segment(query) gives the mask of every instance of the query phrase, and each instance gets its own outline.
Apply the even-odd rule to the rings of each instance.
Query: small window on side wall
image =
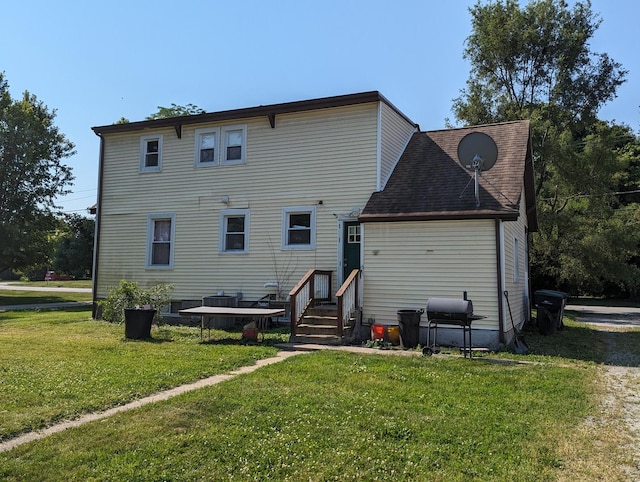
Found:
[[[218,144],[219,134],[219,128],[206,128],[204,129],[197,129],[195,132],[195,164],[198,166],[214,166],[219,164]]]
[[[240,164],[245,162],[246,158],[245,152],[246,150],[246,126],[229,126],[222,128],[222,164]]]
[[[157,172],[161,171],[162,163],[162,135],[150,135],[141,137],[140,152],[140,172]]]
[[[514,259],[514,264],[513,269],[514,277],[513,281],[518,282],[520,278],[520,253],[519,240],[516,235],[514,238],[513,248],[514,254],[513,253]]]
[[[239,254],[244,253],[248,253],[249,249],[249,235],[250,215],[249,210],[234,209],[232,210],[225,210],[221,212],[220,219],[220,252],[225,253],[234,253]]]
[[[147,228],[147,268],[156,269],[169,269],[173,268],[173,260],[175,229],[175,213],[157,213],[148,215]]]
[[[316,236],[315,229],[315,207],[292,207],[283,209],[282,230],[282,249],[300,250],[311,249],[315,249],[315,240]]]

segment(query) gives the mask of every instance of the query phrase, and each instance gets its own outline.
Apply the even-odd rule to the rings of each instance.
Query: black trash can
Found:
[[[129,339],[148,339],[152,337],[150,333],[152,324],[156,310],[134,309],[125,309],[125,337]]]
[[[399,325],[400,339],[401,343],[404,348],[416,348],[419,342],[419,331],[421,316],[424,311],[422,310],[398,310],[397,314]]]
[[[564,314],[564,310],[569,294],[564,292],[552,290],[539,290],[534,293],[534,300],[537,311],[537,323],[540,334],[545,335],[553,335],[557,330],[562,328],[563,324],[562,320]]]

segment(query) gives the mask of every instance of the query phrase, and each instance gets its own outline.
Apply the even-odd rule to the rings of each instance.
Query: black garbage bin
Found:
[[[419,331],[421,316],[424,310],[398,310],[397,314],[399,325],[400,339],[401,343],[404,348],[416,348],[419,342]]]
[[[125,337],[129,339],[147,339],[151,338],[151,328],[156,310],[134,309],[125,309]]]
[[[564,292],[552,290],[539,290],[534,293],[534,300],[537,311],[537,323],[540,334],[545,335],[552,335],[563,326],[562,320],[564,314],[564,310],[569,294]]]

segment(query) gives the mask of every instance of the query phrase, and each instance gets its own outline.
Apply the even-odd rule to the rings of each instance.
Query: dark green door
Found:
[[[346,280],[350,273],[355,269],[360,269],[361,243],[361,227],[359,222],[345,222],[344,225],[343,248],[343,281]]]

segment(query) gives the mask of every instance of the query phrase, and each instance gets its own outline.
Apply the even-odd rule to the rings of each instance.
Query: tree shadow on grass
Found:
[[[523,334],[529,350],[526,354],[558,357],[611,365],[635,367],[640,366],[640,330],[622,330],[606,328],[593,328],[581,323],[571,323],[552,335],[544,336],[538,333],[536,327],[529,327]]]
[[[210,338],[206,328],[203,332],[202,344],[211,345],[266,346],[271,346],[288,341],[290,332],[289,327],[279,327],[275,326],[258,333],[257,339],[250,339],[242,336],[242,328],[238,327],[231,328],[227,330],[212,330]]]
[[[52,303],[60,303],[77,301],[73,295],[74,294],[56,295],[55,293],[49,294],[39,294],[32,296],[19,295],[20,292],[16,291],[16,295],[4,295],[0,296],[0,306],[21,305],[43,304]]]
[[[151,337],[145,338],[136,339],[132,339],[124,337],[122,338],[124,342],[139,343],[145,343],[158,344],[171,343],[175,341],[173,339],[163,338],[159,338],[152,336]]]

